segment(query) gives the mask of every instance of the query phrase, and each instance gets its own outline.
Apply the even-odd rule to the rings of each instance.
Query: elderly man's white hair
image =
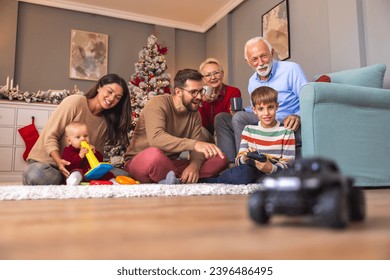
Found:
[[[263,37],[259,36],[249,39],[246,43],[244,49],[244,54],[245,60],[248,60],[247,53],[247,49],[249,45],[252,45],[261,41],[263,41],[267,46],[271,54],[273,49],[272,45]]]

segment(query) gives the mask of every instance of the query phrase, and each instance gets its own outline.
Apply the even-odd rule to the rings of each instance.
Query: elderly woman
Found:
[[[205,85],[211,88],[211,93],[203,96],[202,105],[198,108],[201,115],[203,128],[202,133],[205,139],[203,140],[214,143],[214,120],[217,114],[224,112],[232,114],[234,113],[230,107],[230,98],[241,97],[241,93],[239,89],[235,87],[229,86],[223,83],[224,75],[224,70],[220,63],[214,58],[209,58],[200,64],[199,70],[202,74],[204,76],[203,81]]]

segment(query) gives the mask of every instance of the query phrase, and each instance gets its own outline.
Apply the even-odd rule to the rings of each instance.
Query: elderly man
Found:
[[[244,50],[244,55],[247,62],[256,72],[249,78],[248,88],[249,96],[257,88],[261,86],[268,86],[278,91],[278,98],[279,108],[276,114],[276,118],[279,122],[283,123],[286,128],[296,131],[300,126],[299,93],[302,86],[308,82],[300,66],[294,62],[278,61],[273,59],[273,49],[270,43],[262,37],[256,37],[247,41]],[[215,125],[218,147],[227,155],[230,162],[234,162],[234,159],[240,147],[241,135],[243,130],[246,125],[255,124],[258,122],[258,117],[252,112],[251,105],[243,111],[238,112],[232,116],[230,114],[222,113],[216,116]]]

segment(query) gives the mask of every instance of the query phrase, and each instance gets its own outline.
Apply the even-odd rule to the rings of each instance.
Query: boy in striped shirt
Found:
[[[243,129],[239,152],[235,160],[235,166],[227,170],[217,177],[209,178],[203,181],[211,183],[245,184],[253,183],[263,176],[272,174],[282,169],[288,168],[288,163],[295,159],[295,140],[294,131],[286,129],[281,123],[276,120],[276,112],[278,108],[278,92],[272,88],[266,86],[262,86],[254,90],[251,95],[251,100],[254,112],[257,116],[260,122],[256,125],[248,125]],[[254,161],[255,164],[250,164],[251,160],[247,156],[247,152],[257,152],[265,155],[267,158],[266,162]]]

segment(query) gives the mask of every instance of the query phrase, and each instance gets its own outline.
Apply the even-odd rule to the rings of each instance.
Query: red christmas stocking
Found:
[[[26,146],[26,149],[24,153],[23,154],[23,158],[26,162],[26,160],[33,146],[39,137],[39,134],[34,123],[34,117],[32,117],[32,124],[26,126],[22,128],[18,129],[19,134],[20,134],[24,141]]]

